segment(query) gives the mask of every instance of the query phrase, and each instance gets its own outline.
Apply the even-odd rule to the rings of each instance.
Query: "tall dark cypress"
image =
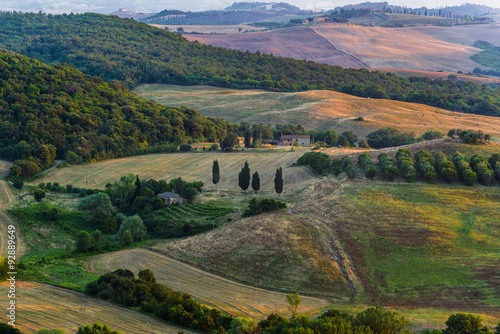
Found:
[[[250,169],[247,161],[246,161],[243,167],[238,176],[239,177],[239,181],[238,183],[241,189],[246,193],[246,188],[247,190],[250,184]]]
[[[258,173],[257,171],[253,174],[252,179],[252,189],[256,192],[258,192],[260,189],[260,178]]]
[[[276,170],[275,179],[274,178],[275,190],[279,197],[280,196],[283,190],[283,182],[282,173],[282,169],[280,166],[280,168]]]
[[[220,180],[220,175],[219,164],[217,160],[215,160],[214,162],[213,160],[212,175],[212,179],[213,183],[215,186],[215,193],[217,193],[217,184]]]

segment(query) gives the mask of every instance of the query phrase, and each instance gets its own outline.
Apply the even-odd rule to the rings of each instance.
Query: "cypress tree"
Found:
[[[142,188],[141,182],[138,175],[136,177],[135,188],[134,195],[132,199],[131,198],[131,203],[133,203],[133,202],[137,197],[141,196]]]
[[[276,170],[275,179],[274,178],[275,190],[279,197],[280,196],[283,190],[283,182],[282,173],[282,169],[280,166],[280,168]]]
[[[251,146],[252,135],[250,131],[248,129],[245,133],[244,138],[244,145],[246,148],[250,148]]]
[[[252,178],[252,189],[256,192],[258,192],[260,189],[260,178],[258,172],[255,172]]]
[[[214,162],[213,160],[212,175],[212,179],[213,183],[215,186],[215,193],[217,193],[217,184],[220,180],[220,174],[219,165],[217,160],[215,160]]]
[[[248,189],[250,182],[250,169],[248,165],[248,162],[246,161],[243,168],[242,169],[239,174],[239,183],[238,183],[241,189],[246,193],[246,189]]]

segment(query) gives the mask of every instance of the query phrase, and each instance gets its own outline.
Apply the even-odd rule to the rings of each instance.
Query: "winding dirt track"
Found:
[[[179,332],[192,333],[187,329],[173,326],[149,316],[136,311],[117,306],[110,303],[92,298],[77,292],[45,284],[26,282],[16,282],[16,326],[22,333],[33,334],[42,328],[61,329],[66,333],[75,333],[79,326],[84,326],[95,323],[108,324],[112,330],[116,330],[125,334],[143,334],[147,332],[146,323],[149,323],[149,333],[168,334],[175,334]],[[0,298],[2,310],[6,306],[8,286],[6,282],[0,285]],[[1,321],[8,321],[3,314]]]
[[[17,222],[4,212],[14,201],[14,196],[7,182],[0,179],[0,256],[5,257],[7,256],[8,236],[8,229],[9,225],[15,226],[16,236],[16,258],[18,263],[24,253],[25,248],[25,244],[21,229]],[[11,164],[5,161],[0,161],[0,178],[5,177]]]
[[[136,274],[143,269],[151,269],[154,273],[158,282],[170,286],[175,290],[186,291],[204,304],[217,307],[231,315],[248,317],[261,318],[271,313],[278,313],[282,315],[289,315],[285,294],[252,287],[237,283],[209,273],[173,259],[159,253],[143,249],[133,249],[98,255],[90,258],[84,265],[87,270],[99,274],[103,274],[121,268],[129,269]],[[302,297],[302,302],[298,310],[300,314],[316,313],[329,305],[328,301],[316,298]]]

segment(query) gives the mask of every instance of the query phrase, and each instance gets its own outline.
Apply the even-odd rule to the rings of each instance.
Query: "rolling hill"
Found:
[[[366,27],[348,24],[331,24],[317,25],[310,27],[298,27],[274,31],[224,35],[185,35],[187,39],[192,41],[196,40],[205,44],[240,50],[260,51],[266,53],[271,53],[277,56],[311,60],[316,62],[347,67],[381,67],[430,71],[442,70],[452,72],[462,71],[468,72],[480,65],[468,58],[481,50],[469,46],[477,39],[464,46],[461,41],[459,45],[446,41],[445,36],[451,38],[453,32],[448,33],[445,27],[399,28]],[[472,32],[466,40],[473,39],[472,35],[485,31],[496,31],[493,25],[473,26],[453,27],[454,31]],[[434,31],[435,37],[425,31]],[[333,52],[332,56],[326,56]]]
[[[131,20],[92,14],[73,15],[15,14],[2,12],[0,16],[0,34],[8,35],[9,39],[4,39],[0,46],[50,64],[66,62],[75,66],[86,74],[98,75],[107,80],[118,79],[130,86],[135,86],[141,83],[164,83],[188,85],[203,84],[236,88],[256,88],[278,91],[301,91],[315,89],[336,90],[355,95],[376,98],[388,97],[392,99],[423,103],[452,110],[491,115],[500,115],[500,93],[480,85],[444,80],[430,80],[426,78],[407,79],[375,71],[345,69],[340,67],[254,53],[222,49],[189,42],[180,36]]]
[[[108,324],[112,330],[116,330],[128,334],[142,334],[149,330],[153,333],[164,334],[176,334],[181,330],[186,333],[194,333],[184,328],[174,326],[139,312],[114,305],[111,303],[86,296],[81,293],[45,284],[26,282],[17,282],[17,288],[22,292],[16,295],[17,312],[16,317],[16,328],[20,329],[23,334],[36,334],[41,328],[60,329],[67,333],[75,333],[80,326],[91,325],[95,323]],[[8,285],[4,283],[0,285],[0,292],[3,296],[7,296]],[[149,322],[149,329],[145,324]]]
[[[447,111],[420,104],[378,99],[367,99],[330,91],[314,91],[294,93],[280,93],[257,90],[229,90],[222,88],[203,86],[188,87],[163,85],[142,85],[134,90],[137,94],[160,103],[175,106],[185,106],[196,108],[204,116],[221,117],[233,122],[246,121],[265,124],[300,124],[308,130],[323,130],[334,129],[337,133],[352,131],[361,138],[378,129],[389,126],[420,135],[431,130],[438,130],[446,134],[450,129],[457,128],[481,130],[492,135],[496,141],[500,140],[500,122],[498,118]],[[359,122],[354,119],[364,117],[365,121]]]

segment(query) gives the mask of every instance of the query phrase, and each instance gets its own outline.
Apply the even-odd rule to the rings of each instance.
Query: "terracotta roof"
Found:
[[[283,134],[282,139],[287,139],[304,138],[308,138],[309,140],[310,136],[308,135],[284,135]]]
[[[161,193],[157,195],[159,197],[164,199],[167,198],[175,198],[180,197],[180,195],[176,193],[170,192],[163,192],[165,193]]]

